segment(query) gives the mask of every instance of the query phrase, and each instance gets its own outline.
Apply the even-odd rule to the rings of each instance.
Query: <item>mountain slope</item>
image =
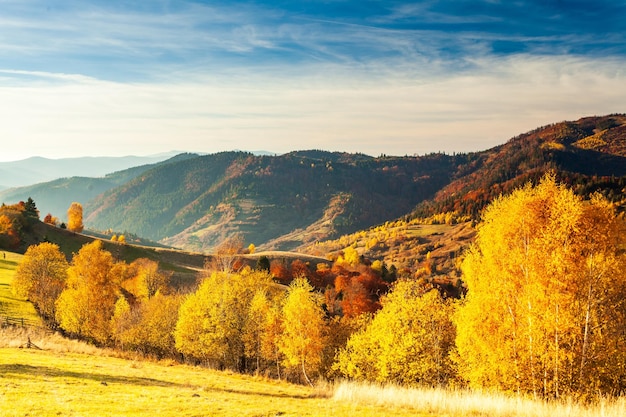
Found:
[[[149,164],[137,166],[108,174],[102,177],[73,177],[56,179],[52,181],[0,191],[0,202],[13,203],[20,201],[25,201],[30,197],[34,199],[41,213],[41,218],[48,212],[59,218],[64,218],[69,205],[74,201],[85,203],[107,190],[126,183],[144,172],[157,166],[183,160],[198,156],[194,154],[180,154],[167,160]]]
[[[178,153],[173,152],[150,156],[101,157],[88,157],[51,159],[40,157],[33,157],[18,161],[0,162],[0,190],[12,187],[20,187],[50,181],[60,178],[76,176],[91,177],[100,177],[113,172],[123,170],[137,166],[158,163],[174,156]]]
[[[459,163],[465,163],[465,156],[432,155],[418,158],[373,158],[368,156],[318,151],[302,151],[279,156],[256,156],[248,153],[230,152],[204,156],[150,171],[128,183],[104,194],[86,205],[86,224],[91,227],[122,230],[190,250],[206,251],[211,249],[227,237],[237,233],[243,234],[246,241],[266,249],[292,249],[306,242],[325,239],[347,233],[403,215],[449,182],[449,175]]]
[[[420,204],[412,217],[426,217],[440,213],[453,212],[478,219],[482,208],[500,194],[506,194],[529,181],[537,181],[545,172],[554,171],[559,180],[573,187],[578,194],[587,195],[595,191],[600,191],[613,201],[620,202],[625,193],[626,181],[626,115],[613,115],[601,117],[588,117],[572,122],[563,122],[540,128],[514,138],[502,145],[486,151],[474,154],[470,163],[457,169],[451,182],[437,193],[433,199]]]
[[[196,251],[209,251],[228,237],[238,233],[261,249],[289,250],[357,231],[401,217],[406,219],[432,216],[448,212],[459,218],[479,218],[482,208],[498,195],[507,193],[528,181],[536,180],[547,171],[555,171],[560,180],[571,185],[580,193],[585,195],[598,190],[618,202],[623,198],[626,185],[626,115],[584,118],[574,122],[561,122],[520,135],[500,146],[482,152],[454,155],[433,154],[421,157],[388,157],[374,158],[360,154],[333,153],[316,150],[301,151],[279,156],[258,156],[241,152],[229,152],[198,157],[151,170],[91,201],[86,207],[86,223],[88,227],[125,231],[173,246]]]

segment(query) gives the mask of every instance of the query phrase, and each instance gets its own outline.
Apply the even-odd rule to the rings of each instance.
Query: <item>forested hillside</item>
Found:
[[[138,235],[188,249],[200,251],[210,250],[230,236],[241,233],[247,241],[268,249],[292,249],[305,243],[335,237],[401,216],[411,211],[416,204],[430,197],[449,181],[449,177],[457,165],[467,163],[467,157],[437,154],[421,157],[386,157],[374,158],[362,155],[309,151],[276,156],[255,156],[248,153],[230,152],[204,156],[154,169],[117,188],[105,193],[86,205],[86,223],[89,227],[129,231]]]
[[[198,156],[194,154],[181,154],[164,161],[141,165],[110,173],[101,177],[72,176],[60,178],[47,182],[7,189],[0,192],[0,202],[11,203],[21,201],[25,201],[30,197],[36,201],[43,217],[47,213],[51,213],[60,218],[64,218],[66,210],[73,201],[89,201],[105,191],[126,183],[144,172],[157,166]],[[112,164],[111,170],[117,165]]]
[[[603,117],[587,117],[574,122],[562,122],[540,128],[513,138],[505,144],[473,155],[468,164],[458,167],[450,184],[439,191],[433,199],[420,204],[412,217],[427,217],[441,213],[451,212],[461,215],[468,215],[475,219],[479,218],[482,208],[500,194],[506,194],[529,181],[536,182],[546,171],[554,171],[560,181],[572,187],[577,194],[587,196],[596,191],[600,192],[612,201],[619,203],[624,199],[626,183],[626,115],[612,115]]]
[[[276,156],[231,152],[203,156],[184,154],[158,165],[139,167],[95,179],[69,178],[0,193],[0,200],[10,204],[32,197],[42,212],[63,219],[68,206],[73,201],[81,202],[85,208],[85,224],[87,228],[135,235],[192,251],[209,252],[229,237],[240,235],[247,242],[267,250],[316,250],[309,245],[379,226],[388,221],[405,221],[408,228],[425,223],[454,223],[465,220],[478,221],[483,208],[498,195],[507,193],[529,181],[536,182],[545,172],[554,171],[557,179],[571,187],[578,194],[587,197],[597,191],[618,205],[623,205],[626,186],[626,115],[608,115],[552,124],[515,137],[504,144],[485,151],[467,154],[393,157],[327,152],[319,150],[302,151]],[[421,234],[408,231],[375,247],[366,255],[404,265],[411,256],[410,248],[418,248],[421,264],[431,245],[439,245],[427,238],[413,245],[411,238]],[[442,258],[449,252],[460,253],[456,244],[453,249],[440,251]],[[325,246],[336,252],[342,249],[333,244]],[[365,241],[373,240],[366,233],[358,238]]]

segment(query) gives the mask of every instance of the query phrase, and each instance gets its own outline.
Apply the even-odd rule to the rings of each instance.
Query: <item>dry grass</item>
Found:
[[[13,294],[11,286],[16,269],[23,256],[15,253],[0,251],[0,321],[3,321],[6,316],[14,318],[23,319],[25,324],[36,326],[42,326],[43,324],[36,312],[34,306],[28,301],[18,298]]]
[[[62,353],[31,349],[0,348],[0,417],[23,416],[51,417],[60,415],[81,417],[110,416],[157,416],[161,417],[210,416],[331,416],[342,417],[367,416],[427,416],[431,415],[400,407],[386,407],[370,404],[355,404],[325,398],[326,389],[318,390],[285,382],[170,363],[131,361],[123,359],[74,353]]]
[[[622,398],[616,399],[605,399],[589,405],[581,404],[571,401],[559,401],[549,402],[516,396],[510,396],[500,393],[486,393],[463,390],[406,388],[402,387],[348,382],[342,382],[335,386],[333,400],[354,404],[368,404],[382,406],[402,407],[412,409],[416,412],[441,416],[468,417],[482,416],[499,417],[621,417],[626,415],[626,400]]]
[[[25,347],[29,341],[38,348],[51,352],[62,353],[77,353],[101,356],[120,356],[113,351],[102,349],[82,341],[69,339],[59,334],[43,328],[33,327],[26,327],[11,326],[7,327],[0,327],[0,348],[14,348]]]

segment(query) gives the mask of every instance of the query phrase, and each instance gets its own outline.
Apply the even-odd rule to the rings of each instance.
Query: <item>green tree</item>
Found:
[[[59,246],[55,244],[45,242],[29,247],[17,269],[13,284],[13,288],[16,294],[31,301],[45,320],[53,326],[56,312],[55,303],[62,291],[67,277],[67,272],[69,265],[65,257],[60,251]]]
[[[264,256],[260,256],[257,262],[255,269],[262,271],[264,271],[269,272],[271,266],[269,258],[267,256],[263,255]]]
[[[600,197],[585,202],[568,189],[556,183],[553,176],[546,176],[536,188],[529,185],[495,201],[486,209],[474,244],[462,264],[463,276],[468,288],[468,294],[455,319],[458,330],[456,342],[458,351],[460,373],[473,387],[484,387],[529,393],[546,397],[620,392],[625,388],[626,316],[626,271],[622,249],[625,245],[622,221],[615,216],[612,206]]]
[[[39,210],[38,210],[34,201],[30,196],[26,201],[25,206],[25,211],[24,213],[26,217],[34,219],[39,219]]]

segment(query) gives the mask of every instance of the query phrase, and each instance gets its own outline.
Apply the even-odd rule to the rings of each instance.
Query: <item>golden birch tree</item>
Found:
[[[300,369],[307,383],[312,384],[309,375],[318,372],[322,359],[322,354],[325,342],[324,340],[325,328],[324,313],[321,307],[321,297],[313,291],[313,288],[306,278],[299,277],[293,280],[288,289],[282,310],[283,322],[283,332],[279,342],[279,348],[285,357],[284,362],[286,366]]]
[[[55,302],[62,291],[67,277],[67,270],[69,265],[65,257],[61,252],[58,245],[52,243],[44,242],[37,245],[30,246],[27,250],[22,261],[17,268],[13,284],[13,288],[17,295],[31,301],[36,307],[41,316],[47,321],[54,326],[55,315],[56,311]]]
[[[443,300],[438,292],[426,284],[412,280],[403,280],[396,282],[392,291],[382,299],[382,309],[378,311],[371,322],[362,330],[355,333],[349,338],[345,348],[340,351],[336,366],[342,374],[350,378],[380,382],[388,382],[434,386],[446,384],[455,374],[454,366],[449,354],[454,345],[455,332],[451,319],[453,308],[451,302]]]
[[[529,185],[495,201],[486,209],[474,244],[462,263],[463,276],[468,288],[468,294],[456,316],[459,372],[473,387],[487,387],[533,394],[544,397],[558,397],[565,394],[586,395],[611,392],[615,389],[623,389],[625,336],[625,283],[623,223],[616,216],[610,204],[598,197],[585,202],[548,175],[535,188]]]
[[[83,221],[83,208],[81,204],[77,202],[72,202],[67,212],[68,220],[67,229],[74,232],[78,233],[82,232],[84,228]]]
[[[226,367],[237,370],[244,370],[246,366],[246,355],[243,337],[251,303],[255,294],[260,290],[267,290],[271,282],[271,276],[265,272],[244,270],[237,273],[220,271],[210,273],[205,270],[205,277],[196,292],[188,296],[180,307],[179,316],[175,331],[176,348],[183,354],[220,367]]]
[[[115,310],[115,306],[119,295],[119,275],[116,271],[115,264],[111,253],[103,249],[101,241],[97,240],[91,243],[84,245],[74,257],[68,270],[68,277],[66,283],[66,287],[60,295],[56,304],[56,316],[60,326],[65,330],[79,336],[88,338],[100,343],[106,343],[110,338],[110,322]]]

